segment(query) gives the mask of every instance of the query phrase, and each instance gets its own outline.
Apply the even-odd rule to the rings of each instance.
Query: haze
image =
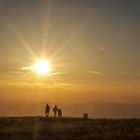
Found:
[[[140,117],[139,109],[135,110],[125,108],[135,108],[135,107],[139,108],[140,96],[140,43],[140,2],[137,0],[129,0],[125,1],[119,0],[49,0],[0,0],[0,84],[0,116],[33,115],[43,115],[45,104],[49,103],[52,108],[56,104],[62,108],[65,116],[80,116],[82,113],[89,112],[92,117],[97,116],[103,117],[108,116],[108,112],[112,112],[113,109],[106,112],[104,108],[100,108],[100,112],[104,112],[106,114],[98,114],[94,109],[97,102],[102,104],[107,103],[114,103],[121,104],[124,106],[119,106],[121,109],[128,110],[124,117]],[[44,76],[37,75],[22,68],[30,66],[39,58],[47,58],[52,66],[53,70],[52,74]],[[119,117],[123,116],[120,111]]]

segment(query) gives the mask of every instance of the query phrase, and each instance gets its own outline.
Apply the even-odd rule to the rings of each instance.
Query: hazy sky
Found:
[[[62,105],[86,102],[87,103],[102,100],[113,102],[132,103],[139,103],[140,99],[140,33],[140,2],[136,0],[56,0],[0,0],[0,102],[1,100],[0,106],[5,106],[5,104],[9,104],[15,106],[24,104],[25,108],[36,103],[43,105],[47,102],[51,104],[57,103]],[[49,60],[54,70],[54,74],[47,76],[38,76],[30,72],[22,70],[23,67],[34,65],[33,64],[35,60],[42,57]],[[14,112],[9,109],[11,114],[17,114],[16,109]],[[1,115],[3,111],[1,108]]]

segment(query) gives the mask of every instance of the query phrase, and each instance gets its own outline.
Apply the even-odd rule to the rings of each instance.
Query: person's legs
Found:
[[[49,117],[49,112],[48,113],[47,111],[46,116]]]
[[[57,112],[55,110],[54,115],[56,117]]]

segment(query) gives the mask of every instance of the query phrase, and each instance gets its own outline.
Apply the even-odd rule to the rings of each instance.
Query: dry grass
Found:
[[[72,118],[66,118],[58,119],[52,118],[46,119],[48,118],[34,117],[25,117],[23,118],[0,118],[0,140],[139,140],[140,138],[140,120],[136,119],[118,120],[109,120],[101,119],[91,120],[87,120]]]

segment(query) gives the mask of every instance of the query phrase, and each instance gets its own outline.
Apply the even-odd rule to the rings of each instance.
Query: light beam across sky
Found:
[[[82,104],[84,102],[90,103],[99,100],[123,103],[140,103],[140,53],[139,55],[140,49],[140,2],[137,0],[129,0],[125,1],[119,0],[0,0],[0,82],[0,106],[7,102],[15,106],[22,103],[24,97],[24,105],[29,104],[35,105],[33,99],[42,105],[47,100],[51,103],[57,102],[57,101],[66,107],[66,104],[76,103],[78,98]],[[4,111],[2,108],[0,112]]]

